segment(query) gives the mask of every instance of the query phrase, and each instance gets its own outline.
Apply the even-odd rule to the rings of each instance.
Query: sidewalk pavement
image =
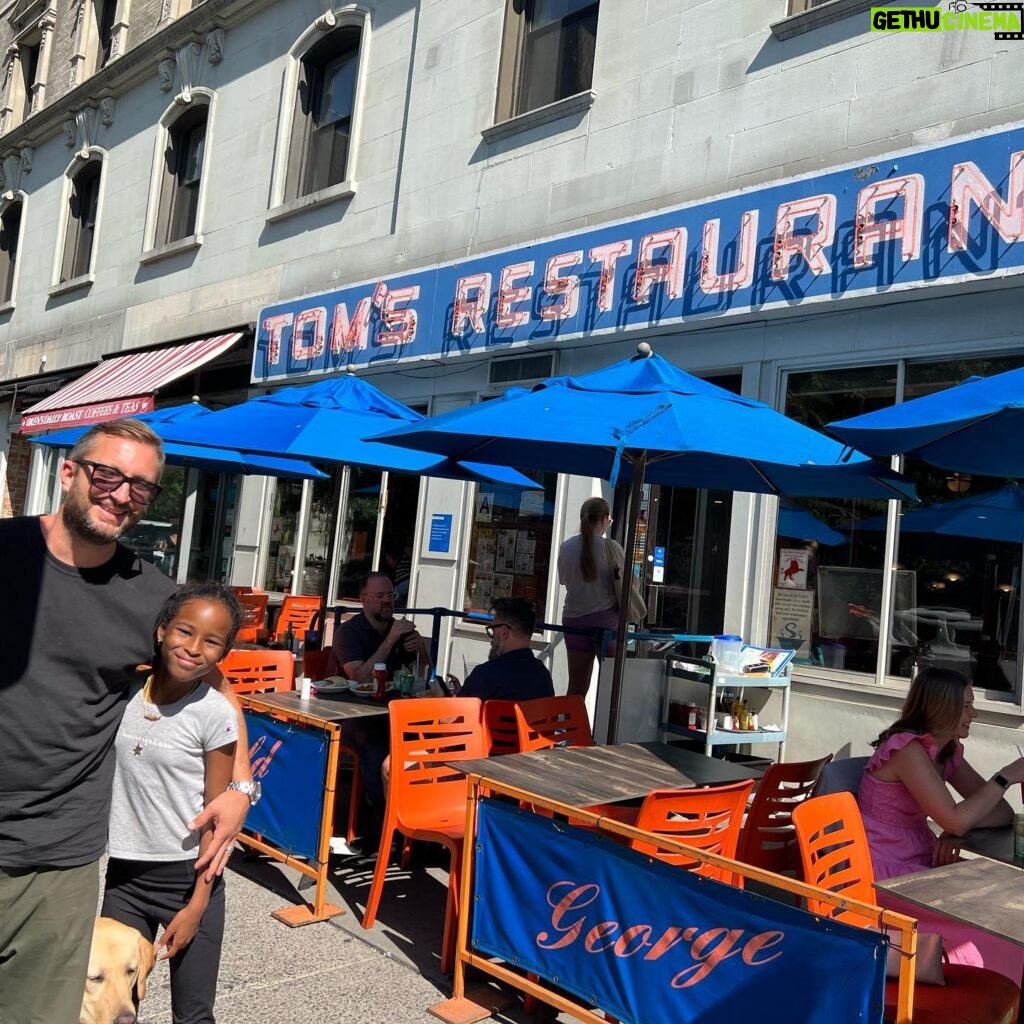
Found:
[[[445,854],[419,844],[413,855],[428,864],[401,871],[393,859],[374,928],[364,931],[360,923],[373,871],[372,859],[332,858],[328,901],[345,908],[346,912],[327,921],[292,929],[272,918],[270,912],[299,902],[299,891],[312,900],[312,883],[293,869],[237,850],[226,873],[227,927],[222,957],[216,1009],[217,1024],[252,1024],[255,1020],[282,1024],[438,1024],[427,1008],[451,996],[451,978],[439,974],[439,958],[448,874],[438,866]],[[140,1008],[139,1024],[167,1024],[171,1020],[168,966],[161,961],[150,977],[147,995]],[[535,1016],[524,1012],[521,998],[512,993],[513,1005],[492,1019],[517,1024],[572,1019],[543,1006]],[[487,983],[478,975],[467,988]]]

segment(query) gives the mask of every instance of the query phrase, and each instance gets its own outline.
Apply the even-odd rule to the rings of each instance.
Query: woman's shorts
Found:
[[[564,626],[580,629],[593,629],[600,628],[616,630],[618,626],[618,608],[612,608],[583,616],[575,617],[563,617],[562,621]],[[565,633],[565,646],[569,650],[598,654],[600,650],[600,640],[591,635],[571,633]],[[609,639],[606,649],[606,654],[611,657],[615,652],[615,640]]]

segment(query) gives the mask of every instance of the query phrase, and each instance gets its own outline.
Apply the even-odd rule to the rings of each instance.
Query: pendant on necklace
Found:
[[[135,757],[141,755],[143,747],[141,743],[137,743],[132,750],[132,753]]]
[[[143,701],[142,709],[144,718],[148,721],[157,721],[162,717],[160,712],[158,706],[147,701]]]

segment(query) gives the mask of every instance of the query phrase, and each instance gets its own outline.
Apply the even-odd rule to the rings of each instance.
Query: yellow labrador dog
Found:
[[[154,964],[154,946],[136,929],[109,918],[97,917],[95,924],[91,947],[86,985],[80,1016],[80,1024],[135,1024],[136,1020],[133,991],[137,992],[140,1001],[145,996],[146,980]]]

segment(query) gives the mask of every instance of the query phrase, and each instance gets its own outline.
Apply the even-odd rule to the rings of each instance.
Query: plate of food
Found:
[[[358,696],[366,698],[371,698],[374,694],[376,684],[372,681],[364,683],[358,682],[351,682],[349,685],[350,692]],[[386,685],[386,691],[389,692],[393,690],[395,685],[390,680]]]
[[[317,681],[312,684],[319,694],[321,692],[327,693],[348,691],[352,684],[350,679],[340,676],[333,676]]]

